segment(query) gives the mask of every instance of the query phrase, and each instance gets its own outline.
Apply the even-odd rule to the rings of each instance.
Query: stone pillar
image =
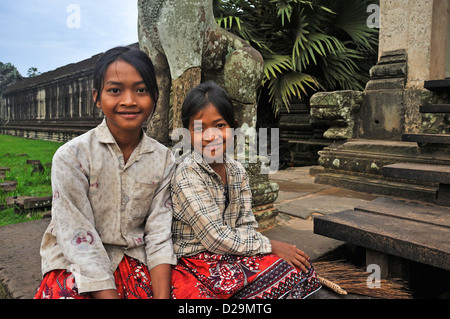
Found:
[[[401,112],[403,120],[394,124],[401,126],[396,129],[404,133],[417,133],[420,127],[421,117],[419,110],[421,96],[424,91],[424,81],[429,80],[443,79],[445,75],[445,67],[447,58],[449,13],[450,5],[448,1],[438,0],[406,0],[402,1],[390,0],[380,0],[380,22],[381,26],[379,44],[380,58],[387,55],[384,53],[395,51],[404,50],[407,73],[405,75],[405,83],[403,91],[403,105],[398,107],[392,112]],[[371,135],[366,129],[360,136],[367,137]],[[399,135],[395,134],[388,139],[398,139]],[[370,104],[364,107],[377,107]]]
[[[274,204],[278,196],[279,188],[278,184],[270,181],[267,163],[267,159],[257,156],[256,161],[255,159],[242,163],[246,170],[249,176],[249,181],[252,194],[252,207],[255,218],[258,223],[259,230],[263,230],[275,225],[277,216],[279,212],[275,207]]]
[[[364,102],[358,115],[358,128],[357,137],[371,139],[400,140],[405,126],[405,113],[406,108],[405,95],[405,88],[407,73],[407,55],[405,50],[397,50],[383,53],[377,64],[370,71],[371,80],[367,84],[364,93]],[[417,111],[419,107],[417,104]]]

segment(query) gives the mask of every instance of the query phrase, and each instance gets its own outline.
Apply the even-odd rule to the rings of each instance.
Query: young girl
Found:
[[[233,143],[231,128],[236,127],[232,103],[225,91],[212,82],[207,82],[193,89],[187,96],[182,108],[182,117],[183,125],[190,133],[193,150],[177,168],[172,180],[172,198],[174,219],[172,228],[175,253],[179,259],[177,266],[173,268],[174,298],[305,298],[319,289],[320,285],[307,255],[293,245],[271,240],[256,231],[257,224],[252,211],[252,200],[248,176],[243,166],[226,154],[226,143]]]
[[[118,47],[110,50],[100,57],[95,67],[93,96],[97,107],[101,109],[105,118],[99,126],[63,145],[54,156],[52,164],[52,183],[53,195],[52,220],[44,235],[41,246],[42,270],[44,277],[34,298],[54,299],[59,298],[170,298],[171,265],[176,264],[171,237],[172,216],[169,185],[174,169],[174,160],[171,151],[143,133],[142,124],[152,115],[158,96],[154,67],[147,55],[136,49]]]

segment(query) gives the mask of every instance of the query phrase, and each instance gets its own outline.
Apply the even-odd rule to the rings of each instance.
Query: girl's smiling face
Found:
[[[213,104],[209,104],[204,108],[194,115],[189,118],[189,129],[191,140],[191,144],[198,153],[202,154],[209,163],[215,162],[217,163],[222,162],[226,148],[227,134],[230,130],[230,125],[226,122]]]
[[[114,136],[126,134],[140,133],[142,125],[149,117],[152,113],[154,107],[154,103],[139,72],[130,64],[124,61],[119,60],[110,64],[105,73],[103,81],[103,87],[97,107],[101,109],[107,119],[107,123],[110,130]],[[94,101],[97,96],[98,92],[94,91]]]

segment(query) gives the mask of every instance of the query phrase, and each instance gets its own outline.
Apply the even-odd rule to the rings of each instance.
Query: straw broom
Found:
[[[340,287],[340,286],[333,282],[327,279],[320,276],[317,276],[317,277],[322,285],[327,287],[333,291],[341,295],[347,295],[347,291],[346,291]]]
[[[323,261],[313,263],[317,275],[321,284],[339,294],[344,295],[348,293],[363,295],[376,298],[391,299],[408,299],[412,298],[411,292],[407,288],[406,284],[403,280],[397,279],[380,279],[380,288],[371,288],[367,286],[367,279],[370,274],[364,271],[364,270],[343,261]]]

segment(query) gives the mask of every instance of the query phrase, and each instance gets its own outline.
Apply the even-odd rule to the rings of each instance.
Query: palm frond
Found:
[[[217,22],[219,26],[225,29],[231,29],[233,26],[233,22],[235,22],[237,26],[238,30],[241,30],[241,21],[239,17],[235,16],[228,16],[224,17],[221,17],[216,19]]]
[[[264,74],[267,79],[276,78],[278,74],[279,75],[288,70],[292,70],[292,68],[291,57],[286,55],[273,55],[265,58],[264,65]]]
[[[275,112],[278,112],[279,108],[284,105],[289,110],[290,102],[293,98],[301,98],[303,94],[307,96],[307,89],[313,90],[317,90],[319,86],[318,82],[310,75],[304,73],[292,72],[287,72],[273,78],[265,80],[263,84],[267,84],[268,90],[269,88],[270,101],[275,107]]]
[[[377,32],[367,27],[366,23],[367,15],[366,10],[368,3],[378,0],[216,0],[215,14],[219,25],[248,42],[262,54],[265,62],[263,83],[263,88],[268,90],[270,100],[275,110],[283,106],[289,108],[291,98],[302,98],[316,90],[363,89],[368,79],[369,60],[376,56],[378,43]]]

